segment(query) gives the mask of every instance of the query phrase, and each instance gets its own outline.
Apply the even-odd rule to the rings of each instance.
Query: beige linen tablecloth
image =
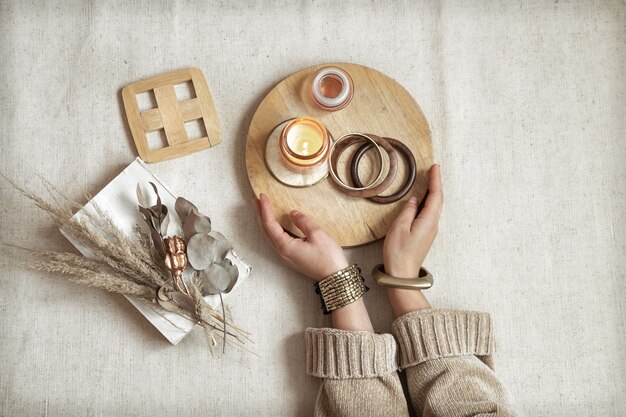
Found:
[[[155,172],[177,192],[194,201],[213,218],[214,226],[232,239],[255,273],[229,300],[236,322],[254,333],[259,358],[231,349],[222,357],[210,356],[201,332],[196,331],[177,346],[171,346],[124,298],[65,282],[62,278],[26,271],[6,259],[13,251],[4,247],[0,283],[0,415],[99,416],[310,415],[319,381],[305,375],[303,328],[328,324],[310,283],[280,264],[257,230],[244,160],[247,127],[260,100],[279,80],[304,67],[330,61],[346,61],[372,66],[397,80],[415,97],[430,122],[437,158],[443,168],[446,197],[440,233],[426,263],[437,281],[428,294],[434,306],[489,311],[494,316],[497,341],[496,369],[525,413],[535,416],[626,415],[625,238],[626,145],[625,100],[625,4],[619,1],[487,2],[334,2],[79,1],[37,2],[1,0],[0,5],[0,105],[1,171],[43,194],[39,172],[72,198],[98,191],[136,156],[121,108],[120,89],[129,82],[174,69],[197,65],[205,72],[222,124],[223,142],[217,147],[182,159],[153,165]],[[2,182],[1,241],[37,248],[72,249],[46,217]],[[373,286],[365,298],[377,330],[390,330],[391,313],[381,290]],[[381,243],[347,251],[367,271],[381,260]]]

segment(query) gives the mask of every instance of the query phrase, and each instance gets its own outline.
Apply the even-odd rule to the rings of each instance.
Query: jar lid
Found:
[[[348,74],[343,70],[337,67],[322,67],[314,76],[312,84],[312,90],[314,99],[322,106],[331,109],[335,109],[344,105],[351,99],[352,93],[352,80]],[[335,90],[339,82],[341,85],[341,90],[336,94],[326,95],[329,93],[324,90]],[[328,86],[331,82],[335,85]]]

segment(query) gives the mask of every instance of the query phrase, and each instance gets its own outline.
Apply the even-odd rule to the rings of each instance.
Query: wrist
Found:
[[[352,303],[333,311],[331,314],[332,326],[337,329],[355,331],[373,331],[373,327],[370,320],[368,313],[362,298]]]
[[[329,314],[336,310],[358,301],[369,289],[364,283],[364,279],[361,274],[361,270],[355,263],[336,272],[318,282],[314,285],[315,291],[320,297],[321,307],[324,314]]]
[[[411,290],[396,288],[386,288],[387,295],[393,311],[396,318],[400,317],[410,312],[418,310],[431,309],[432,307],[421,290]]]
[[[337,257],[337,259],[332,259],[328,262],[321,266],[320,270],[312,277],[315,281],[319,282],[332,275],[346,268],[350,265],[345,257]]]
[[[400,278],[407,279],[415,278],[419,276],[419,267],[415,270],[414,268],[400,267],[394,267],[392,266],[388,267],[385,263],[385,272],[390,275],[394,277]]]
[[[399,260],[395,260],[389,261],[384,259],[384,269],[386,273],[392,276],[399,278],[418,278],[420,269],[421,262],[410,262]]]

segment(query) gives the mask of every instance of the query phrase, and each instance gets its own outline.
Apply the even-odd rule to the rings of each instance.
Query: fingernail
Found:
[[[412,204],[417,204],[417,197],[413,196],[407,201]]]
[[[289,213],[293,216],[297,216],[301,215],[301,212],[297,210],[293,210]]]

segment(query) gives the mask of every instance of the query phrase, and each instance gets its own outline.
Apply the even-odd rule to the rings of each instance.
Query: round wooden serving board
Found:
[[[415,195],[420,199],[425,195],[427,188],[427,171],[434,161],[429,125],[419,106],[405,89],[391,78],[376,70],[360,65],[344,63],[333,63],[308,68],[294,73],[274,87],[260,104],[251,121],[246,144],[246,162],[249,179],[256,195],[267,194],[271,200],[279,222],[286,230],[295,235],[303,236],[289,218],[289,212],[296,208],[311,217],[328,233],[344,247],[363,245],[384,237],[403,204],[410,196]],[[330,177],[311,187],[299,188],[288,187],[275,179],[266,167],[264,156],[266,139],[274,127],[286,119],[304,115],[313,117],[323,122],[335,139],[349,132],[369,133],[395,138],[406,144],[414,154],[417,166],[417,178],[411,191],[400,201],[390,204],[377,204],[365,199],[352,197],[341,192]],[[324,111],[315,105],[311,96],[310,83],[312,74],[325,65],[337,66],[349,73],[354,82],[354,95],[350,104],[344,109],[334,112]],[[406,164],[400,157],[398,176],[385,195],[399,189],[404,181]],[[343,178],[351,183],[346,166],[338,170]],[[368,162],[364,159],[364,168],[368,168]],[[368,177],[364,169],[364,182]]]

